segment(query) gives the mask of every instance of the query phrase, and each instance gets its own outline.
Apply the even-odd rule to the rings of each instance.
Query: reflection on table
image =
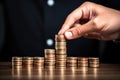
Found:
[[[3,62],[5,63],[0,63],[0,80],[10,79],[19,80],[30,80],[28,79],[33,80],[80,80],[78,79],[83,80],[112,80],[110,79],[115,80],[120,80],[120,64],[100,64],[100,67],[99,68],[95,68],[81,67],[77,68],[79,67],[57,67],[53,66],[43,67],[24,66],[11,66],[11,64],[9,63]]]

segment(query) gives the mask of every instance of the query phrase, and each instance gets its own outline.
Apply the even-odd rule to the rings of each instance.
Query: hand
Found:
[[[88,38],[92,38],[100,40],[112,40],[120,38],[120,11],[109,8],[101,5],[90,2],[86,2],[84,3],[79,7],[73,11],[73,12],[68,15],[62,27],[58,33],[59,34],[64,34],[67,40],[68,39],[74,39],[78,38],[82,36]]]

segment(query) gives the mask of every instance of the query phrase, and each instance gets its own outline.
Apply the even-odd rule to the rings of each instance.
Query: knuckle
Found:
[[[80,36],[82,32],[81,33],[80,26],[76,26],[75,30],[76,28],[76,35],[79,36]]]
[[[88,1],[87,1],[82,4],[84,5],[90,5],[92,3]]]
[[[95,30],[100,30],[101,29],[100,24],[100,22],[98,18],[96,18],[92,21],[92,25],[93,25]]]

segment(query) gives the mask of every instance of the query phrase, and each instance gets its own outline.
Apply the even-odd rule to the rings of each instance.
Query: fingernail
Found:
[[[65,36],[70,39],[72,36],[72,32],[65,32]]]

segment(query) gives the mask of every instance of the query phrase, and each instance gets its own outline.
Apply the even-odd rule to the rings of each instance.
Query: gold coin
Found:
[[[67,50],[65,49],[56,49],[56,55],[62,55],[60,54],[66,55],[67,54]]]
[[[56,33],[55,37],[55,41],[66,41],[65,36],[63,35],[57,35]]]
[[[44,53],[47,55],[55,53],[55,49],[44,49]]]
[[[78,61],[88,61],[88,58],[86,57],[78,57]]]

